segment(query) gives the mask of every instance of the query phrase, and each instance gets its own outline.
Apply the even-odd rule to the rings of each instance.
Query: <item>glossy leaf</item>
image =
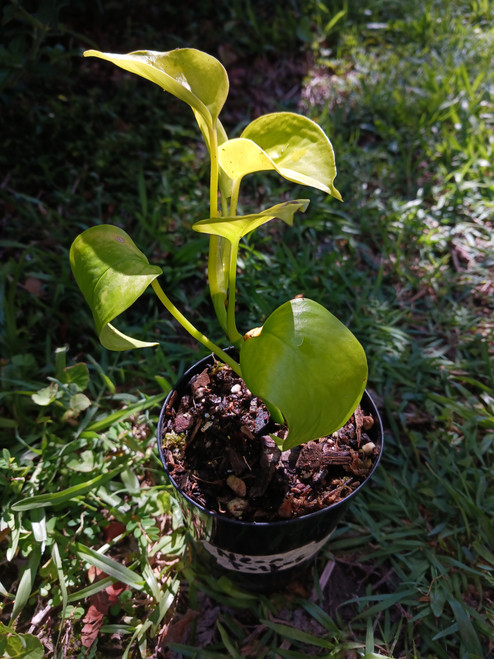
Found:
[[[235,243],[239,241],[241,237],[265,223],[275,218],[280,219],[290,225],[293,223],[293,217],[296,211],[305,211],[309,203],[309,200],[293,200],[281,203],[274,206],[259,213],[241,216],[212,218],[199,221],[192,226],[195,231],[208,234],[217,235],[227,239],[230,243]]]
[[[219,148],[218,152],[220,165],[225,173],[233,180],[240,178],[248,174],[256,172],[278,169],[273,161],[256,143],[249,139],[243,138],[236,138],[224,142]]]
[[[150,265],[146,257],[136,246],[128,234],[119,228],[111,225],[97,225],[85,231],[74,240],[70,252],[70,262],[75,279],[91,309],[100,341],[104,347],[114,350],[121,350],[151,346],[157,344],[140,341],[125,335],[111,325],[111,321],[132,305],[142,294],[148,286],[162,271],[160,267]]]
[[[240,360],[243,377],[248,387],[253,393],[281,411],[290,430],[283,444],[284,449],[328,435],[343,426],[358,405],[364,391],[367,379],[367,364],[364,350],[354,336],[340,321],[321,305],[309,299],[297,298],[284,304],[272,313],[266,321],[259,335],[248,339],[241,348]]]
[[[296,183],[310,186],[321,190],[341,200],[341,195],[334,186],[334,181],[337,172],[335,162],[334,153],[331,143],[320,126],[308,118],[298,114],[286,112],[263,115],[249,124],[240,136],[255,142],[265,153],[267,157],[271,159],[276,170],[286,179]]]
[[[191,48],[181,48],[166,52],[150,51],[137,51],[126,54],[105,53],[95,50],[84,51],[84,56],[94,56],[111,62],[123,69],[141,76],[159,85],[165,90],[188,104],[205,120],[208,126],[212,127],[220,112],[228,95],[229,85],[227,73],[222,64],[215,58],[201,51]]]

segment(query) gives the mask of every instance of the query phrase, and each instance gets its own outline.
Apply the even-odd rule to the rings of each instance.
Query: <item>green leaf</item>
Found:
[[[116,226],[108,225],[97,225],[85,231],[74,240],[70,252],[70,262],[74,276],[92,312],[99,338],[103,346],[112,350],[121,350],[152,346],[157,344],[137,340],[123,334],[111,325],[111,321],[128,308],[139,298],[148,286],[162,272],[161,267],[150,265],[146,257],[136,246],[128,234]]]
[[[54,402],[57,396],[58,390],[58,384],[52,381],[48,386],[41,389],[31,395],[31,399],[32,399],[34,403],[40,406],[47,406]]]
[[[90,473],[94,471],[95,467],[95,455],[94,451],[90,450],[86,450],[81,453],[80,457],[76,456],[71,459],[67,461],[67,467],[72,470],[82,473]]]
[[[479,638],[464,604],[452,598],[449,602],[451,608],[458,626],[459,633],[464,646],[469,650],[470,656],[479,658],[484,656],[482,646]]]
[[[68,347],[64,346],[55,349],[55,373],[57,379],[62,380],[64,371],[66,367],[66,359]]]
[[[108,472],[101,474],[89,480],[61,491],[53,493],[36,495],[19,501],[14,503],[11,508],[14,511],[20,512],[37,508],[48,506],[55,506],[75,498],[86,494],[119,474],[125,467],[123,464]]]
[[[195,223],[192,227],[195,231],[220,236],[225,238],[232,243],[236,243],[246,234],[265,223],[277,217],[290,225],[293,223],[293,216],[296,211],[305,211],[310,201],[301,199],[289,201],[278,204],[257,214],[251,214],[243,216],[212,218],[199,221]]]
[[[90,379],[88,367],[85,363],[77,363],[72,366],[64,368],[63,372],[60,375],[60,380],[65,384],[72,384],[76,386],[78,390],[82,392],[88,387]]]
[[[220,633],[221,638],[224,645],[227,651],[229,656],[233,659],[241,659],[241,656],[230,639],[227,631],[223,625],[217,619],[216,625]]]
[[[38,543],[43,547],[45,542],[47,538],[46,517],[44,509],[35,508],[30,511],[31,524],[34,540]]]
[[[325,34],[328,35],[329,33],[333,28],[341,19],[345,17],[347,13],[347,9],[343,9],[336,13],[325,26],[324,29]]]
[[[129,494],[135,495],[140,493],[141,489],[140,483],[135,473],[129,468],[122,471],[121,476],[122,481]]]
[[[10,659],[43,659],[44,655],[44,651],[43,646],[40,640],[31,634],[25,633],[17,633],[13,628],[0,623],[0,653],[2,657]]]
[[[79,543],[74,543],[74,548],[79,557],[96,567],[100,569],[106,574],[124,583],[133,588],[140,590],[145,586],[145,581],[138,575],[130,569],[111,558],[91,548]]]
[[[222,168],[229,178],[233,180],[239,179],[248,174],[256,172],[278,169],[273,161],[256,143],[249,139],[241,138],[236,138],[227,141],[219,146],[218,153],[219,161]]]
[[[109,577],[104,577],[106,578],[99,579],[88,586],[78,591],[68,594],[67,601],[69,603],[76,602],[90,597],[106,589],[110,585],[114,582],[113,578]]]
[[[318,647],[327,648],[335,647],[332,639],[316,636],[307,632],[291,626],[280,623],[273,622],[269,620],[261,620],[262,624],[271,629],[281,636],[284,639],[288,639],[294,641],[299,642]]]
[[[191,48],[180,48],[168,52],[146,51],[137,51],[126,54],[105,53],[94,50],[84,51],[84,56],[94,56],[111,62],[123,69],[141,76],[159,85],[166,91],[185,102],[205,120],[208,126],[212,128],[224,104],[228,94],[229,88],[228,76],[224,67],[217,59],[201,51]]]
[[[101,418],[96,420],[87,427],[87,431],[100,432],[105,429],[118,422],[126,419],[134,414],[146,409],[149,409],[158,404],[165,398],[166,393],[160,393],[149,397],[134,404],[110,414],[106,414]]]
[[[11,616],[11,621],[14,621],[29,601],[41,558],[41,546],[36,542],[33,546],[29,559],[21,578],[18,586]]]
[[[52,556],[54,564],[56,569],[57,575],[59,581],[60,591],[62,598],[62,619],[65,619],[65,612],[67,607],[68,601],[68,596],[67,585],[65,575],[63,569],[63,565],[62,560],[57,542],[54,542],[52,548]]]
[[[240,354],[241,369],[247,387],[256,395],[281,411],[288,425],[289,432],[282,445],[285,450],[302,443],[328,435],[343,426],[358,405],[364,391],[367,379],[367,363],[363,348],[354,336],[340,321],[321,305],[309,299],[297,298],[284,304],[272,313],[266,321],[259,335],[248,339],[242,346]]]
[[[83,411],[89,407],[91,403],[89,399],[84,393],[78,393],[71,396],[70,401],[70,409],[76,413]]]
[[[435,617],[440,617],[443,612],[444,606],[447,600],[447,594],[445,590],[441,585],[441,584],[436,581],[432,583],[430,598],[430,607],[432,612]]]
[[[334,186],[334,180],[337,173],[333,148],[328,138],[318,124],[301,115],[288,112],[265,114],[249,124],[240,136],[256,143],[272,162],[275,169],[286,179],[296,183],[310,186],[321,190],[341,200],[341,195]]]
[[[16,420],[7,418],[5,417],[0,417],[0,428],[16,428],[18,424]],[[6,395],[11,395],[10,392],[6,392]]]

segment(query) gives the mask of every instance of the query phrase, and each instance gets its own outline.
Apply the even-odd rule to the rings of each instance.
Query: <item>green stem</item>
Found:
[[[213,218],[218,216],[218,192],[219,170],[218,145],[216,122],[216,120],[213,125],[209,130],[210,152],[210,217]]]
[[[224,267],[224,260],[225,240],[218,236],[211,236],[209,243],[208,268],[208,280],[211,297],[217,318],[224,332],[227,333],[227,323],[226,304],[228,285],[227,274]],[[219,173],[218,140],[216,122],[209,129],[210,178],[210,217],[218,217],[218,195]]]
[[[236,327],[235,315],[236,293],[236,274],[238,250],[238,241],[231,244],[229,277],[228,302],[227,314],[228,336],[232,343],[238,347],[241,343],[243,339]]]
[[[223,265],[225,258],[225,248],[229,248],[229,244],[218,236],[211,235],[209,243],[208,270],[208,280],[211,297],[217,318],[224,332],[227,333],[227,316],[226,309],[227,287],[227,274]]]
[[[234,218],[237,214],[237,209],[239,194],[240,184],[243,177],[238,177],[233,183],[231,199],[230,206],[230,216]]]
[[[159,299],[172,316],[179,322],[190,335],[218,356],[220,360],[227,364],[241,377],[241,372],[240,365],[197,329],[175,306],[164,292],[155,278],[151,284],[154,291]]]
[[[221,198],[222,214],[224,217],[228,217],[229,215],[228,205],[228,201],[221,193]]]
[[[238,347],[241,345],[242,337],[238,331],[236,325],[235,313],[236,297],[236,274],[238,251],[238,241],[229,245],[229,252],[224,256],[229,257],[228,274],[228,299],[227,318],[228,336],[233,343]],[[242,176],[234,180],[232,188],[232,193],[230,201],[230,208],[229,212],[231,217],[236,217],[240,185]],[[224,262],[225,267],[227,266],[226,257]]]

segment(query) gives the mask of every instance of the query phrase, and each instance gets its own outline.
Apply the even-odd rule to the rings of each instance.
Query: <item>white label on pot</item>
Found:
[[[244,555],[224,550],[213,545],[203,539],[202,543],[207,551],[215,558],[218,564],[227,569],[245,573],[258,574],[290,569],[311,558],[322,548],[328,539],[327,537],[318,542],[313,542],[298,548],[282,553],[266,555]]]

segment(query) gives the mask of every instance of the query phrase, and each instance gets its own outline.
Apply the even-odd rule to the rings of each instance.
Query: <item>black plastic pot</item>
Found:
[[[364,412],[373,416],[375,420],[373,428],[367,433],[379,450],[379,454],[367,479],[345,499],[322,510],[296,518],[274,522],[245,522],[229,518],[204,508],[182,492],[169,473],[162,445],[163,431],[165,424],[167,407],[172,403],[176,406],[186,390],[190,379],[204,370],[214,360],[212,355],[198,362],[185,373],[165,401],[160,414],[157,433],[160,458],[170,481],[177,491],[178,499],[190,536],[191,546],[197,557],[216,576],[227,576],[236,584],[252,591],[268,591],[286,586],[291,580],[309,567],[320,549],[325,545],[334,529],[354,498],[370,480],[381,458],[383,446],[383,434],[382,423],[376,406],[366,390],[361,402]]]

